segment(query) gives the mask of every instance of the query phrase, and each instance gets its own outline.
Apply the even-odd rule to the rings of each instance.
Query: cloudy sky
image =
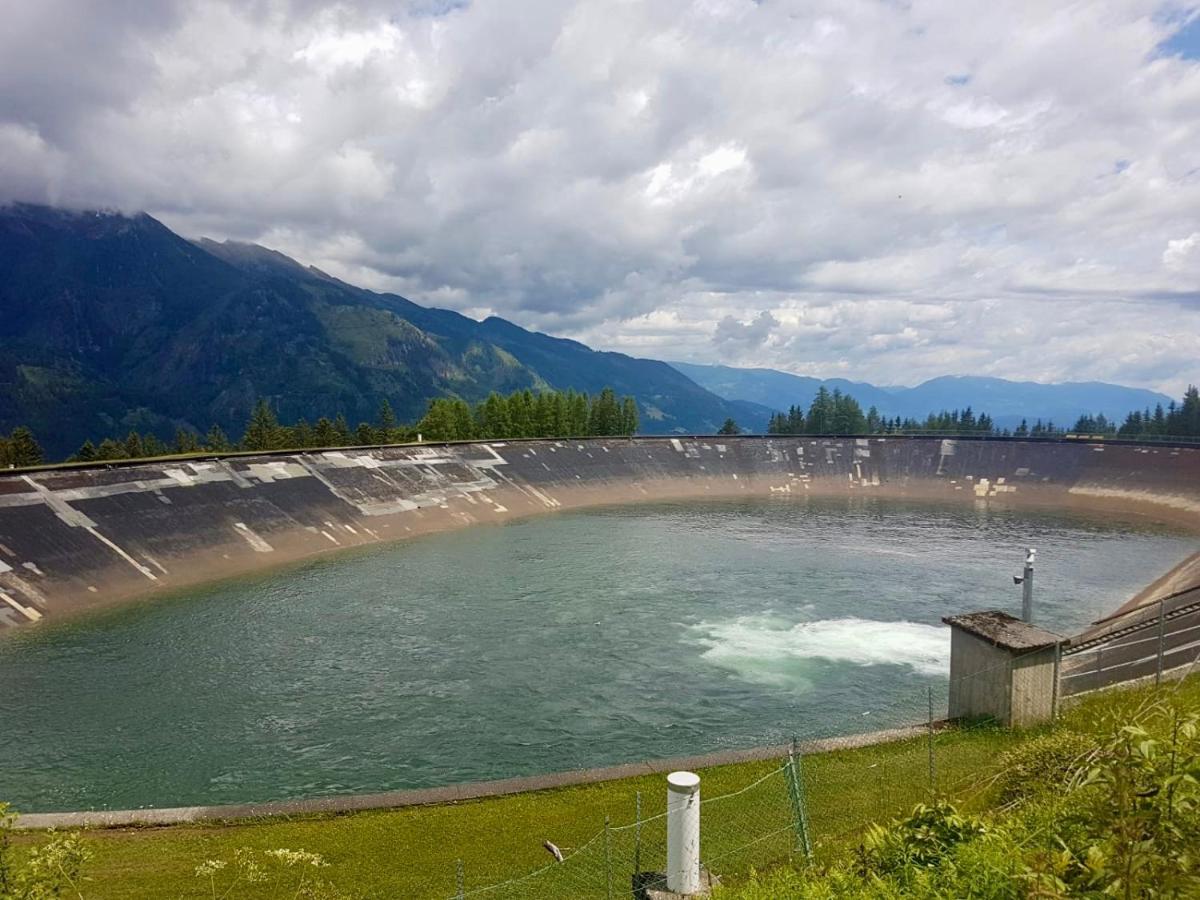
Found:
[[[352,282],[482,317],[494,313],[533,328],[636,354],[906,384],[948,372],[1040,380],[1108,379],[1177,393],[1200,378],[1200,9],[1190,2],[791,0],[470,0],[158,2],[151,0],[0,0],[0,198],[148,211],[185,235],[258,241]]]

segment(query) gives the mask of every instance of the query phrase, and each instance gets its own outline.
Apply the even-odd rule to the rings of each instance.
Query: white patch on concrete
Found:
[[[142,556],[163,574],[165,575],[169,574],[165,567],[164,567],[153,557],[143,551]]]
[[[159,579],[148,568],[136,560],[117,544],[98,532],[98,530],[93,526],[86,528],[87,532],[107,546],[125,560],[132,566],[150,580],[156,581]]]
[[[44,578],[45,574],[37,565],[37,564],[31,561],[22,562],[22,567],[31,572]]]
[[[166,468],[162,471],[164,475],[181,486],[188,487],[196,485],[196,478],[190,473],[178,468]]]
[[[97,593],[98,589],[93,585],[89,585],[87,588],[88,591],[92,593]]]
[[[1157,494],[1146,491],[1139,491],[1105,487],[1096,485],[1075,485],[1068,490],[1069,494],[1110,499],[1117,499],[1149,503],[1196,513],[1200,513],[1200,497],[1190,497],[1168,494]]]
[[[679,440],[675,438],[671,438],[670,442],[673,448],[678,452],[684,452],[684,448],[682,444]]]
[[[332,535],[326,531],[322,530],[320,533],[325,537],[331,542],[336,545],[340,545],[339,541]]]
[[[0,591],[0,599],[12,608],[24,616],[31,622],[37,622],[42,618],[42,614],[34,608],[24,606],[15,599],[3,591]]]
[[[6,563],[0,560],[0,573],[12,571],[12,567]]]
[[[273,552],[273,547],[242,522],[238,522],[234,524],[235,531],[257,552]]]
[[[247,468],[246,475],[264,483],[271,483],[278,480],[285,480],[300,477],[306,477],[310,474],[304,467],[297,463],[288,461],[274,461],[266,463],[252,463]]]

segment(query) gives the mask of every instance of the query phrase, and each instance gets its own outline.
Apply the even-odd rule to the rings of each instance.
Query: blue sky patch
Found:
[[[1200,15],[1194,15],[1167,40],[1160,45],[1160,50],[1164,55],[1180,57],[1193,60],[1200,59]]]

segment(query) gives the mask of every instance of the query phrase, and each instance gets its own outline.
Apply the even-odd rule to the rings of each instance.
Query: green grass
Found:
[[[576,857],[538,877],[486,897],[605,896],[605,863],[611,857],[616,874],[615,896],[627,896],[634,849],[634,830],[615,830],[604,840],[605,817],[616,827],[634,821],[635,793],[642,792],[644,818],[662,813],[665,803],[664,778],[654,775],[605,783],[443,805],[341,815],[231,822],[223,824],[91,830],[84,838],[95,855],[87,867],[86,898],[197,898],[210,896],[208,884],[195,877],[194,868],[206,859],[227,858],[239,847],[303,849],[321,854],[330,864],[321,874],[346,894],[357,897],[452,898],[456,890],[456,860],[462,860],[467,891],[522,876],[552,861],[540,844],[548,838],[569,853],[596,838]],[[929,796],[929,757],[926,737],[806,756],[803,760],[809,819],[818,861],[830,862],[856,845],[866,823],[892,818]],[[752,866],[761,869],[788,863],[795,845],[787,783],[776,762],[754,762],[702,770],[702,795],[708,799],[759,784],[738,796],[704,808],[705,855],[729,882],[736,883]],[[943,731],[933,738],[938,794],[981,808],[988,804],[987,788],[1002,752],[1047,729],[1015,732],[986,727]],[[1063,716],[1062,726],[1089,732],[1109,718],[1127,716],[1147,692],[1117,690],[1094,696]],[[661,818],[646,825],[642,834],[642,868],[661,866],[663,831]],[[15,844],[26,848],[45,839],[43,834],[18,834]],[[1200,703],[1200,678],[1182,687],[1193,702]],[[237,897],[277,896],[250,888],[236,892]],[[757,837],[783,831],[740,850]]]

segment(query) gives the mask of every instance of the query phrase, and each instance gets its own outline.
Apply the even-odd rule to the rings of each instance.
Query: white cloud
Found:
[[[1200,376],[1193,345],[1199,332],[1200,64],[1157,48],[1187,17],[1175,0],[1118,0],[1086,8],[1044,3],[682,0],[653,2],[446,0],[102,5],[45,0],[9,10],[0,40],[0,197],[146,209],[185,233],[259,240],[353,282],[634,352],[904,383],[946,372],[982,372],[1020,378],[1104,378],[1177,391]]]

